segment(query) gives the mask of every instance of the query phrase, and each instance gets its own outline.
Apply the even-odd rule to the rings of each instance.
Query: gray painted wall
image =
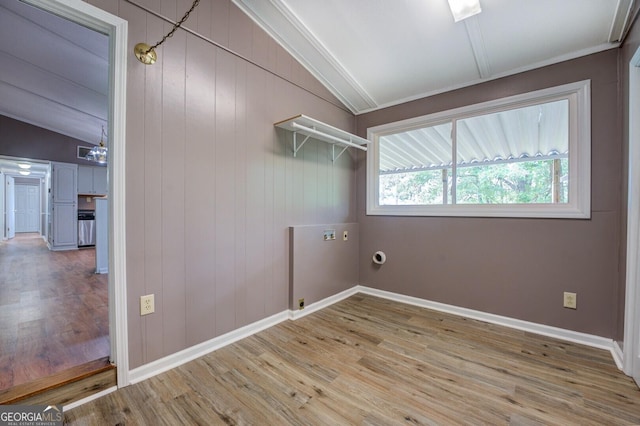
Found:
[[[358,116],[357,132],[364,137],[368,127],[507,96],[591,78],[592,100],[592,219],[585,220],[419,217],[375,217],[365,215],[365,191],[366,171],[364,155],[360,156],[358,171],[358,221],[360,225],[360,283],[367,286],[500,315],[612,338],[621,338],[619,297],[624,285],[620,254],[624,239],[621,225],[623,164],[618,70],[618,49],[608,51]],[[563,291],[577,292],[578,310],[562,308]],[[370,259],[375,250],[385,250],[388,261],[382,268],[374,268]]]
[[[290,228],[290,292],[291,296],[290,309],[295,310],[299,309],[298,302],[303,297],[307,306],[335,295],[353,287],[359,283],[359,270],[358,265],[359,251],[359,228],[357,223],[331,224],[303,226],[295,226]],[[324,240],[324,234],[325,230],[335,230],[335,240]],[[345,230],[348,234],[346,242],[343,238]]]
[[[87,165],[96,165],[96,163],[77,158],[77,146],[92,146],[80,140],[63,135],[26,123],[4,116],[0,114],[0,155],[31,159],[73,163]]]

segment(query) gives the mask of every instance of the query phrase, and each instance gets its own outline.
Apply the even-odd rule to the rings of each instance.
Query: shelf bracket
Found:
[[[297,143],[297,132],[293,132],[293,157],[295,158],[297,155],[297,153],[308,140],[310,137],[308,134],[300,144],[299,146]]]
[[[334,163],[349,147],[345,145],[340,152],[336,155],[335,150],[336,152],[335,148],[336,144],[332,145],[332,158]]]

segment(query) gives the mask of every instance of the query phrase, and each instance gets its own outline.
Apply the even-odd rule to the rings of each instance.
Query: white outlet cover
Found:
[[[568,292],[564,292],[564,301],[563,305],[565,308],[576,309],[577,307],[577,295],[576,293]]]
[[[147,315],[155,312],[154,294],[149,294],[151,295],[147,295],[141,296],[140,301],[140,312],[141,316],[143,315]]]

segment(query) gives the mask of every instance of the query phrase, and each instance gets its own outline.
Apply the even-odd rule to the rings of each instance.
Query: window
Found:
[[[590,81],[583,81],[379,126],[368,129],[368,137],[372,142],[367,154],[367,214],[380,215],[526,217],[590,218]]]

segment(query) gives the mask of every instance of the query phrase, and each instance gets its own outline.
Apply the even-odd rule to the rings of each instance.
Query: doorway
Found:
[[[108,279],[108,298],[110,350],[110,360],[117,366],[118,386],[126,386],[128,382],[128,367],[126,321],[126,256],[124,220],[125,216],[124,190],[125,174],[125,157],[124,153],[125,135],[126,47],[127,22],[84,2],[64,2],[49,0],[27,0],[28,3],[53,14],[77,23],[83,26],[107,35],[109,40],[108,50],[109,54],[108,76],[109,80],[108,109],[108,125],[106,129],[109,136],[109,161],[108,246],[108,254],[110,268]]]
[[[2,215],[5,219],[6,226],[0,236],[5,241],[0,247],[0,310],[0,403],[13,403],[30,394],[55,387],[83,376],[104,371],[110,367],[108,285],[108,275],[97,273],[95,247],[72,250],[52,250],[50,237],[44,231],[51,229],[53,208],[47,195],[52,193],[51,166],[48,162],[30,159],[0,156],[0,180],[5,188]],[[71,219],[75,219],[75,207]],[[28,142],[26,135],[21,141]]]

